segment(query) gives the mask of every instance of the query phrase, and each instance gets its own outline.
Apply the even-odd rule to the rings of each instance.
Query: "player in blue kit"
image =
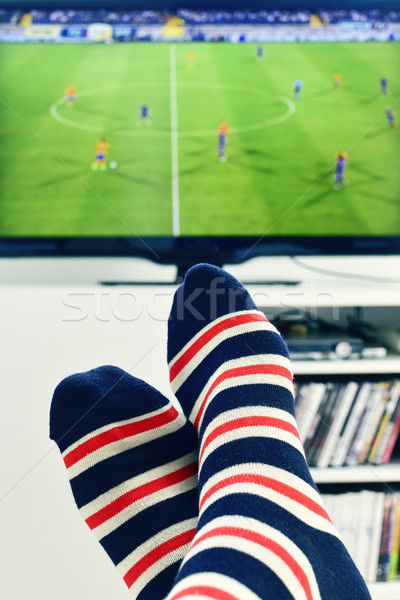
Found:
[[[388,124],[392,129],[397,129],[397,125],[395,121],[395,116],[393,110],[389,105],[388,107],[386,107],[385,111]]]
[[[258,46],[256,50],[256,54],[257,58],[259,61],[262,60],[262,59],[264,55],[264,48],[262,46]]]
[[[344,172],[346,167],[348,156],[346,152],[341,152],[336,155],[335,181],[334,189],[339,190],[343,184],[348,184],[344,177]]]
[[[385,77],[382,77],[380,80],[380,86],[381,94],[383,95],[387,95],[388,81],[389,80]]]
[[[293,84],[294,96],[295,99],[299,99],[300,98],[300,94],[303,84],[301,80],[297,79],[296,79]]]
[[[138,126],[144,123],[147,125],[151,125],[151,121],[149,113],[149,108],[147,104],[143,104],[140,108],[139,117],[137,122]]]
[[[218,144],[217,153],[221,162],[226,162],[227,158],[225,153],[226,147],[226,133],[220,132],[218,138],[219,143]]]

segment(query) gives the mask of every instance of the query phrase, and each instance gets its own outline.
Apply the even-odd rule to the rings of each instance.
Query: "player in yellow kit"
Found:
[[[67,101],[67,106],[71,109],[74,105],[76,97],[76,87],[71,85],[66,88],[65,94]]]
[[[341,89],[342,85],[342,77],[340,73],[335,73],[334,76],[334,87],[337,89]]]
[[[221,121],[219,127],[219,134],[221,134],[226,135],[228,132],[228,126],[226,122],[227,121]]]
[[[92,170],[96,171],[100,169],[102,171],[106,170],[107,166],[107,154],[110,144],[103,139],[101,139],[96,143],[95,156],[95,161],[92,165]]]
[[[194,66],[195,60],[195,54],[192,52],[188,52],[187,57],[186,64],[188,68],[190,68]]]

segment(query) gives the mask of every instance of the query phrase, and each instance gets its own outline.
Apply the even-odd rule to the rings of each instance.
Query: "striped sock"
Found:
[[[134,598],[138,600],[163,600],[170,590],[182,559],[186,553],[196,529],[198,510],[197,475],[197,435],[192,425],[155,389],[117,368],[107,366],[67,378],[55,389],[50,414],[50,437],[56,441],[62,454],[76,503],[82,516],[116,566]]]
[[[199,435],[199,479],[200,511],[197,531],[168,599],[269,600],[364,600],[370,597],[364,582],[340,539],[326,512],[308,469],[295,421],[291,365],[286,346],[275,328],[255,306],[245,289],[232,277],[215,266],[199,265],[190,270],[175,296],[169,324],[168,354],[171,384],[186,414],[196,427]]]

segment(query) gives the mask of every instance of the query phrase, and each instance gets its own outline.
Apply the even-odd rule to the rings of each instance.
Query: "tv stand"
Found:
[[[9,535],[13,548],[23,549],[31,576],[20,579],[20,552],[7,554],[7,570],[0,585],[12,590],[18,581],[18,596],[86,600],[88,594],[101,600],[126,598],[126,590],[107,558],[83,526],[73,504],[60,457],[48,437],[49,406],[54,388],[67,375],[106,364],[113,364],[150,382],[175,403],[169,384],[166,356],[167,321],[176,287],[176,267],[158,265],[145,260],[93,259],[30,260],[16,259],[0,262],[0,327],[3,351],[2,395],[6,422],[1,442],[7,450],[7,466],[0,481],[0,497],[4,496],[0,523],[5,540]],[[313,316],[345,323],[356,307],[362,307],[363,318],[387,328],[400,321],[400,286],[394,283],[378,284],[368,281],[322,277],[314,273],[301,273],[288,258],[251,260],[247,265],[228,265],[227,269],[245,282],[256,303],[277,326],[287,310],[296,311],[299,316],[310,310]],[[383,379],[400,375],[400,354],[391,351],[385,359],[353,360],[295,361],[294,368],[296,378],[306,381],[316,377],[349,379],[373,374]],[[320,489],[327,485],[344,489],[357,480],[360,489],[370,487],[372,478],[393,489],[400,489],[400,466],[395,460],[385,467],[317,469],[312,472]],[[400,581],[369,584],[373,600],[397,600],[400,596]],[[376,273],[381,277],[391,277],[400,271],[388,256],[386,266]],[[97,285],[97,281],[121,282],[133,279],[142,283],[131,285]],[[353,258],[342,263],[353,273]],[[46,578],[35,578],[47,564]],[[65,561],[60,554],[61,549],[68,562],[68,578],[65,574]],[[24,525],[15,529],[15,524],[22,514]],[[326,258],[323,262],[328,269],[331,261]],[[375,263],[370,259],[370,274]]]

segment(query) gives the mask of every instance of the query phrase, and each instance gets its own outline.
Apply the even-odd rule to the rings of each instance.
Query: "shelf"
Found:
[[[381,359],[372,359],[324,360],[311,360],[307,361],[303,360],[293,360],[293,367],[295,375],[310,375],[312,376],[320,374],[326,375],[335,374],[371,374],[400,373],[400,357],[397,355],[390,355]]]
[[[386,307],[397,306],[400,302],[400,290],[398,284],[386,284],[383,289],[378,284],[359,282],[354,285],[338,282],[301,283],[297,285],[260,284],[256,285],[242,281],[254,299],[256,305],[267,313],[273,309],[283,310],[302,307],[307,309],[311,307],[325,308],[348,307],[360,306],[365,307],[388,306]],[[277,279],[282,279],[282,273],[277,275]]]
[[[375,483],[400,482],[400,462],[393,462],[386,465],[379,466],[367,465],[352,467],[310,468],[314,480],[317,484],[324,483]]]
[[[400,580],[395,580],[397,581],[368,583],[367,585],[372,597],[372,600],[398,600],[400,597]]]

